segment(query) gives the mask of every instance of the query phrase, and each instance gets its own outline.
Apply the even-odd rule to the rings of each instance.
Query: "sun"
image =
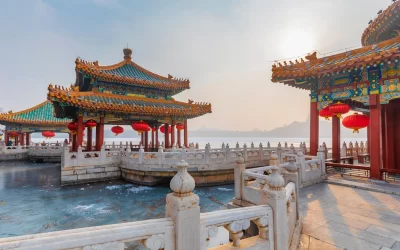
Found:
[[[311,52],[315,50],[315,42],[314,34],[303,29],[294,29],[292,30],[288,30],[286,34],[285,34],[279,47],[281,56],[282,54],[284,58],[288,58],[299,57]]]

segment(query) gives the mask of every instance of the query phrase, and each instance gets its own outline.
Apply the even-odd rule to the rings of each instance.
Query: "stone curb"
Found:
[[[349,187],[353,188],[357,188],[375,192],[391,194],[395,195],[400,196],[400,190],[398,191],[388,190],[383,187],[376,187],[370,186],[374,184],[370,184],[360,183],[353,181],[328,179],[324,181],[325,183],[332,184]]]

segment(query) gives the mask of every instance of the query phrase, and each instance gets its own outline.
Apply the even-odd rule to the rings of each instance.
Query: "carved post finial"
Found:
[[[171,179],[170,186],[171,189],[174,193],[174,195],[179,196],[187,196],[191,194],[195,187],[195,181],[192,176],[188,173],[187,169],[188,165],[189,164],[184,161],[184,159],[176,164],[178,171],[176,175]]]
[[[275,166],[272,166],[271,169],[271,175],[269,175],[268,184],[269,188],[273,190],[279,190],[284,188],[285,183],[284,179],[280,173],[280,171],[279,167]]]

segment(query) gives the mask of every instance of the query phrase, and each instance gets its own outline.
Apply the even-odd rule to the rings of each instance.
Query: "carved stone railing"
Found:
[[[206,213],[202,213],[200,217],[200,232],[201,236],[200,241],[200,250],[210,249],[219,245],[218,250],[219,249],[227,249],[237,247],[246,246],[250,247],[256,245],[262,249],[274,249],[273,238],[273,215],[271,207],[263,205],[265,206],[257,206],[227,210]],[[250,226],[252,221],[258,228],[259,235],[241,240],[244,230],[247,230]],[[229,234],[232,238],[232,243],[229,243]],[[224,248],[220,245],[223,245],[227,248]]]
[[[299,185],[298,166],[294,161],[279,166],[278,154],[272,153],[270,162],[270,166],[250,169],[246,169],[243,159],[239,159],[235,171],[235,197],[233,201],[234,205],[245,207],[255,205],[267,205],[271,206],[273,213],[274,239],[275,249],[288,249],[291,244],[293,232],[298,223],[299,219],[298,200],[297,201]]]
[[[357,141],[355,143],[351,142],[348,143],[344,142],[343,143],[341,150],[341,157],[345,157],[352,156],[357,159],[358,155],[367,154],[369,153],[369,150],[368,141],[365,141],[365,144],[362,140],[359,144]]]
[[[188,164],[182,160],[176,164],[177,172],[170,182],[170,187],[173,192],[168,194],[166,198],[166,218],[85,228],[22,236],[5,238],[0,239],[0,249],[72,249],[76,250],[105,249],[113,250],[134,249],[166,250],[211,249],[225,250],[230,249],[264,249],[287,250],[294,230],[294,224],[298,221],[296,183],[297,174],[289,166],[282,177],[279,173],[279,168],[274,166],[265,168],[262,170],[271,170],[271,176],[266,176],[253,170],[242,174],[246,182],[243,186],[243,201],[248,203],[248,207],[237,208],[200,214],[199,197],[193,193],[195,182],[193,178],[188,172]],[[261,186],[253,185],[247,179],[251,177],[266,180],[266,185]],[[274,155],[271,160],[276,163],[278,156]],[[243,159],[239,157],[238,162],[243,164]],[[252,189],[253,193],[246,191]],[[259,230],[250,230],[256,228]]]
[[[0,154],[16,154],[27,153],[29,148],[29,146],[19,146],[21,145],[15,146],[9,146],[1,145],[0,148]]]
[[[63,151],[63,146],[59,145],[59,146],[54,145],[42,146],[37,145],[35,146],[30,146],[28,151],[28,155],[31,156],[39,156],[43,155],[50,156],[58,156],[60,157]]]
[[[61,164],[62,168],[67,167],[91,166],[100,165],[114,164],[119,164],[121,158],[120,151],[106,151],[103,146],[100,151],[83,152],[82,148],[78,146],[78,152],[70,152],[68,146],[64,146],[63,151],[62,160]]]

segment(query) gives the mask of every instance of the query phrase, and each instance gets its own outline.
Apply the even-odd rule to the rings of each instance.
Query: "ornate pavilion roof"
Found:
[[[93,62],[88,62],[78,58],[75,60],[77,72],[82,72],[88,76],[104,82],[110,82],[129,85],[132,86],[142,87],[158,89],[170,91],[175,94],[190,88],[190,81],[187,79],[177,79],[170,75],[166,77],[153,73],[143,68],[132,61],[131,58],[132,50],[127,48],[123,49],[124,55],[124,60],[116,64],[108,66],[100,66],[97,61]]]
[[[141,97],[129,96],[106,93],[94,92],[96,91],[79,92],[73,88],[65,89],[62,87],[53,87],[50,83],[49,88],[48,99],[53,102],[58,102],[67,105],[88,110],[112,112],[143,116],[170,116],[192,118],[203,115],[207,113],[211,113],[211,104],[201,103],[193,103],[190,100],[189,103],[180,102],[173,100],[156,99]]]
[[[363,46],[371,45],[379,42],[393,38],[398,36],[400,31],[400,0],[392,4],[386,9],[384,11],[380,11],[378,16],[374,20],[370,22],[368,26],[365,30],[362,35],[361,41]]]
[[[46,101],[39,104],[33,107],[19,112],[15,112],[9,111],[8,113],[4,113],[0,114],[0,124],[16,124],[29,125],[52,126],[60,126],[65,127],[70,120],[65,118],[59,119],[61,118],[55,118],[54,115],[53,106],[51,102],[46,100]]]
[[[400,37],[397,37],[374,45],[371,45],[334,55],[321,58],[317,58],[316,52],[306,57],[307,62],[302,59],[298,60],[295,60],[295,64],[289,60],[289,64],[285,62],[282,64],[280,63],[273,65],[272,72],[272,82],[283,82],[286,84],[303,89],[311,89],[312,83],[308,80],[311,78],[320,77],[324,75],[341,72],[344,70],[348,70],[377,64],[386,61],[398,59],[400,55]]]

